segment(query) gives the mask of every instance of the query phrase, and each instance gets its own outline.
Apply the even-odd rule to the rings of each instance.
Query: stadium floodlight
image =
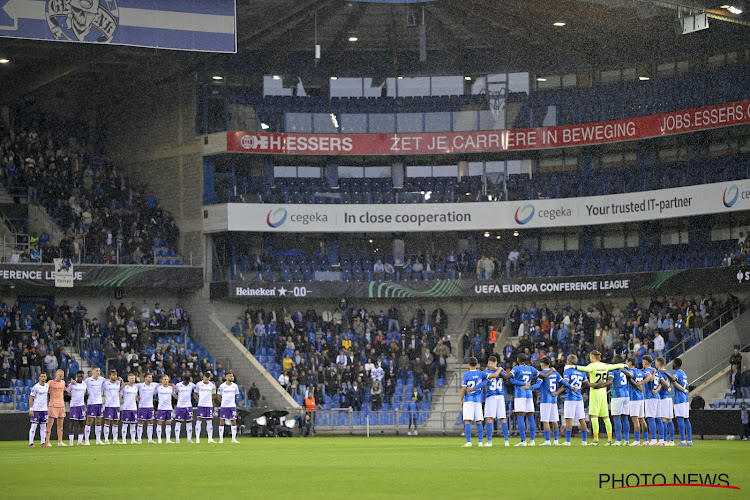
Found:
[[[487,238],[491,237],[490,236],[490,231],[489,233],[488,231],[484,233],[484,237]]]
[[[335,76],[331,76],[330,79],[331,80],[336,80],[339,78]]]
[[[348,38],[349,43],[350,42],[354,42],[358,41],[358,37],[353,35]]]
[[[560,21],[553,23],[553,26],[558,27],[562,27],[566,26],[566,23],[561,21]]]
[[[270,128],[271,127],[267,124],[263,122],[260,125],[262,130],[266,130]]]
[[[273,75],[272,78],[274,80],[280,80],[281,78],[281,76],[277,75]]]
[[[0,64],[7,64],[11,61],[9,59],[5,58],[0,58]]]
[[[470,76],[466,76],[463,78],[467,81],[471,81],[472,79],[472,77]]]
[[[536,81],[539,82],[546,82],[547,80],[547,79],[543,77],[540,77],[536,78]]]
[[[726,10],[733,14],[738,15],[743,13],[743,7],[741,4],[733,5],[726,4],[721,6],[721,8]]]
[[[224,79],[223,77],[218,75],[215,75],[211,78],[216,81],[220,81]]]
[[[338,129],[339,126],[337,118],[335,114],[334,113],[330,113],[330,118],[334,128]]]
[[[516,229],[513,233],[514,238],[515,237],[518,237],[520,234]]]
[[[431,198],[432,192],[433,191],[426,191],[428,192],[423,192],[425,201],[426,200],[429,200]]]
[[[646,81],[650,80],[650,77],[646,76],[640,76],[638,77],[639,81]]]

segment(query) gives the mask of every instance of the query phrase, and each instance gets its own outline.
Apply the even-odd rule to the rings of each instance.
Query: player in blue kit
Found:
[[[655,365],[660,375],[659,402],[659,417],[662,423],[661,428],[662,436],[661,441],[666,446],[675,446],[674,441],[674,425],[673,421],[674,415],[673,402],[671,394],[669,390],[670,386],[670,380],[665,369],[666,361],[664,357],[658,357],[655,361]]]
[[[629,446],[640,446],[642,430],[641,421],[644,417],[644,393],[641,383],[644,379],[644,375],[642,371],[635,367],[636,359],[631,357],[626,359],[626,363],[627,369],[621,371],[628,378],[629,412],[633,424],[634,438],[634,442]]]
[[[462,447],[471,447],[471,423],[476,421],[479,440],[479,447],[483,446],[483,419],[482,406],[484,394],[482,388],[486,385],[488,380],[496,378],[500,374],[501,368],[494,373],[489,375],[487,373],[477,370],[478,360],[474,357],[470,357],[468,361],[469,367],[469,371],[463,375],[461,397],[461,405],[465,426],[466,442]]]
[[[659,432],[660,426],[657,420],[659,412],[658,406],[659,402],[658,392],[661,385],[659,381],[660,377],[659,373],[652,367],[653,359],[650,355],[646,355],[642,359],[644,379],[639,383],[644,387],[645,414],[648,425],[649,436],[650,440],[644,440],[644,446],[653,446],[657,445],[657,433]]]
[[[509,447],[509,431],[506,419],[506,411],[503,380],[509,380],[513,375],[500,370],[499,377],[489,380],[485,388],[485,406],[484,410],[485,418],[485,428],[487,437],[487,441],[484,446],[492,447],[492,441],[494,426],[494,420],[497,419],[501,422],[505,445]],[[490,376],[497,372],[497,357],[493,355],[488,358],[487,369],[483,372]]]
[[[628,444],[630,432],[629,413],[629,385],[627,376],[621,368],[610,372],[611,386],[611,399],[610,404],[612,417],[614,420],[614,424],[616,440],[613,446],[620,446]],[[622,356],[616,355],[613,360],[614,365],[622,363]]]
[[[542,422],[545,441],[541,446],[551,446],[550,435],[551,429],[554,436],[554,446],[559,446],[559,416],[557,396],[572,386],[562,378],[556,370],[550,368],[551,363],[549,358],[545,356],[540,361],[542,370],[539,375],[539,380],[535,386],[539,384],[541,388],[540,418]]]
[[[514,397],[514,411],[516,415],[518,423],[518,427],[521,440],[516,446],[527,446],[526,439],[526,424],[525,419],[528,418],[528,433],[530,437],[530,446],[535,446],[534,438],[535,434],[534,404],[531,386],[539,372],[534,368],[528,364],[528,358],[523,354],[519,354],[517,358],[517,364],[511,371],[512,377],[509,382],[515,386]]]
[[[680,441],[676,446],[693,446],[692,439],[692,430],[689,418],[688,377],[682,369],[682,361],[679,357],[673,361],[672,365],[675,370],[671,376],[667,370],[661,371],[672,383],[675,388],[673,392],[674,404],[674,415],[677,420],[680,437]]]
[[[563,378],[571,387],[565,390],[564,417],[566,421],[566,430],[565,432],[566,440],[563,446],[571,446],[570,442],[572,431],[572,423],[574,419],[579,420],[580,429],[582,434],[582,445],[587,446],[587,430],[583,402],[583,398],[581,390],[589,385],[587,378],[587,374],[576,369],[576,363],[579,361],[576,355],[571,354],[567,358],[567,364],[564,369]]]

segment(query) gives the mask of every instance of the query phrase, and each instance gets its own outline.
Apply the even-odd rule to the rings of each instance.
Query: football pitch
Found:
[[[668,448],[582,447],[574,437],[572,447],[505,448],[502,439],[495,439],[493,448],[478,448],[460,448],[464,438],[410,437],[316,437],[312,438],[246,438],[232,445],[227,438],[223,444],[187,444],[183,438],[180,445],[119,445],[58,448],[28,448],[24,442],[1,442],[0,454],[2,458],[0,498],[236,498],[241,495],[259,499],[322,498],[382,499],[399,498],[478,498],[492,496],[503,498],[668,498],[747,498],[750,493],[750,442],[696,441],[694,448]],[[630,484],[635,485],[635,476],[663,474],[669,484],[677,475],[699,474],[703,477],[726,474],[726,483],[742,489],[682,486],[611,489],[612,483],[600,485],[600,474],[630,476]]]

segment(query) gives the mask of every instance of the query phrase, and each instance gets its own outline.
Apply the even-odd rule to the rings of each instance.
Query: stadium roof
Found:
[[[623,66],[686,57],[692,54],[710,54],[750,48],[750,15],[747,8],[738,16],[720,8],[723,2],[683,0],[679,3],[727,20],[710,19],[710,29],[686,35],[675,34],[678,0],[442,0],[413,4],[376,3],[341,0],[237,0],[238,55],[223,55],[125,47],[28,41],[0,38],[0,58],[10,58],[11,64],[0,66],[0,83],[5,103],[51,83],[88,89],[94,95],[108,97],[124,87],[170,83],[198,71],[248,75],[275,74],[306,77],[352,76],[473,75],[509,71],[554,72]],[[426,28],[427,61],[419,61],[420,33],[423,11]],[[314,61],[315,41],[321,46],[321,60]],[[553,26],[562,21],[566,26]]]

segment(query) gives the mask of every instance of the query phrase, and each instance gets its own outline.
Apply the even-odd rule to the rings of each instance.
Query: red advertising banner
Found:
[[[227,132],[227,152],[270,154],[340,155],[397,155],[477,153],[543,149],[591,145],[652,138],[661,136],[750,123],[750,99],[731,103],[621,120],[573,125],[524,129],[400,134],[326,134],[262,133],[235,131]]]

